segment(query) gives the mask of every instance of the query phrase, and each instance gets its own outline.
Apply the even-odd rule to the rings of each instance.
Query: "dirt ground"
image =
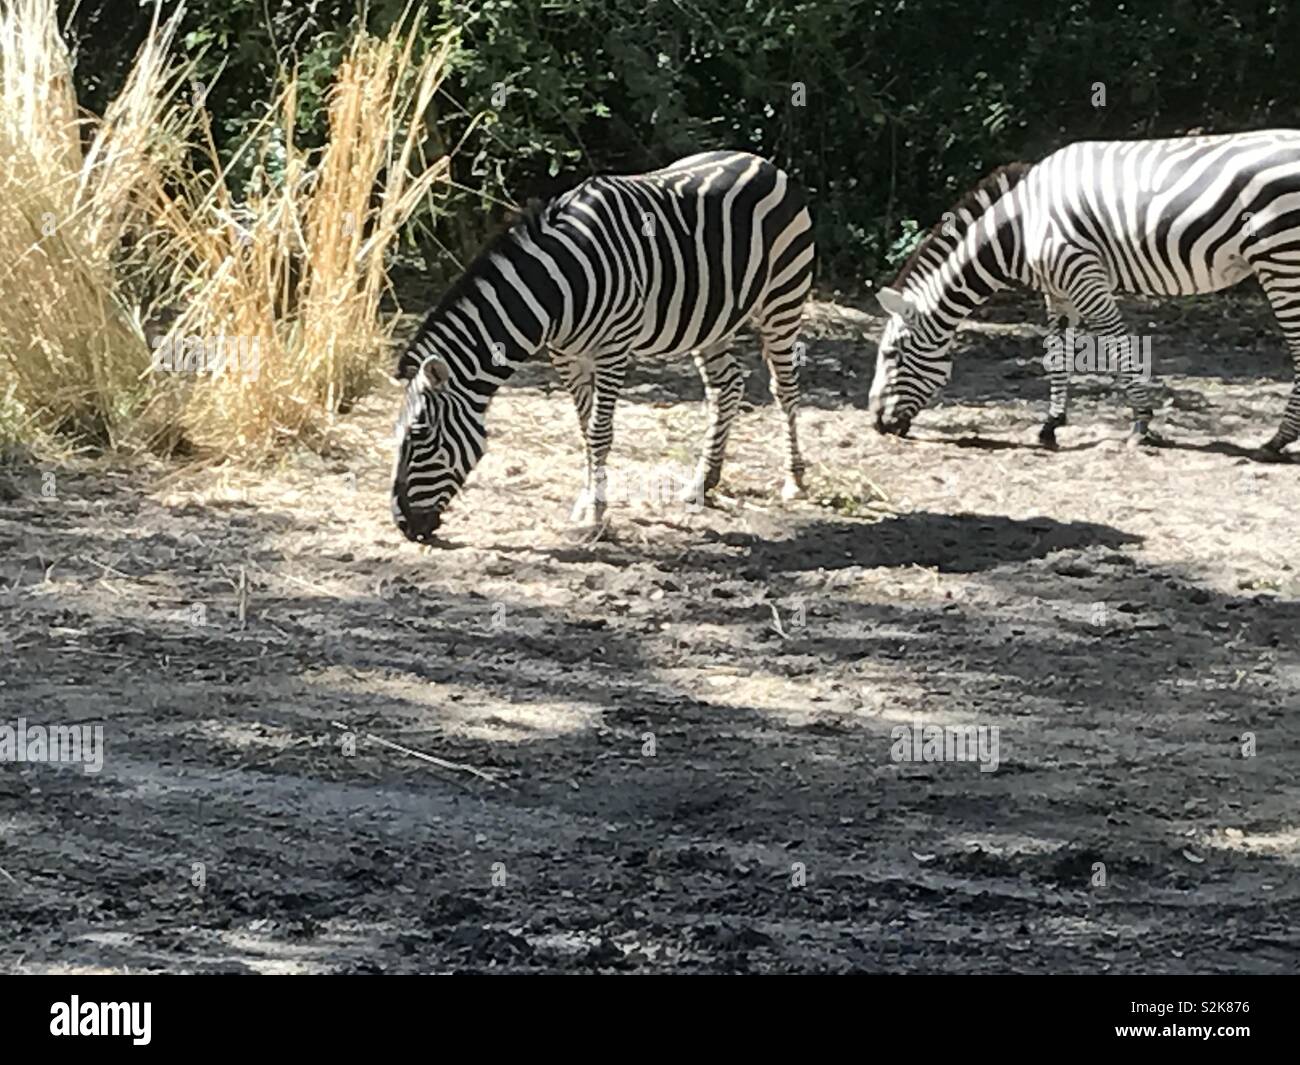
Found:
[[[609,526],[598,540],[567,525],[582,462],[571,405],[548,366],[523,370],[492,407],[490,453],[445,521],[446,546],[426,550],[404,542],[389,520],[389,447],[396,392],[388,386],[348,419],[336,458],[292,456],[274,473],[100,464],[0,471],[0,723],[103,724],[106,761],[97,775],[69,765],[0,764],[0,970],[27,972],[797,971],[1284,972],[1300,962],[1300,667],[1294,513],[1300,466],[1255,464],[1244,453],[1274,432],[1291,380],[1280,337],[1256,293],[1129,307],[1169,389],[1161,424],[1173,448],[1126,451],[1127,414],[1100,381],[1084,384],[1056,454],[1031,446],[1046,403],[1036,303],[1007,300],[961,334],[955,380],[906,441],[876,437],[865,413],[879,319],[827,302],[813,308],[803,424],[812,498],[781,505],[778,418],[756,365],[716,508],[693,511],[658,498],[696,454],[702,389],[688,360],[640,367],[618,414]],[[892,729],[915,724],[997,726],[1000,764],[894,761]]]

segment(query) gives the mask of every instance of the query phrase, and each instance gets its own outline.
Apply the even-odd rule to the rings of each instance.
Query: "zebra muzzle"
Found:
[[[441,524],[441,508],[415,509],[395,504],[393,516],[395,523],[406,539],[418,543],[429,543]]]
[[[875,422],[876,431],[883,435],[893,435],[904,437],[909,433],[911,422],[910,418],[903,418],[887,421],[881,412],[877,412]]]

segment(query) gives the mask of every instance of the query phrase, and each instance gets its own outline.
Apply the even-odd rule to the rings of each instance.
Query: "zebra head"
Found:
[[[875,374],[869,396],[868,412],[872,415],[878,432],[903,436],[908,433],[913,416],[929,402],[951,375],[952,361],[947,356],[952,334],[933,321],[934,315],[926,317],[912,296],[891,288],[883,288],[878,293],[878,300],[889,316],[879,344]]]
[[[455,385],[449,364],[435,353],[421,359],[408,350],[399,364],[396,377],[406,381],[406,391],[396,427],[396,454],[392,490],[392,512],[395,523],[406,538],[418,543],[429,543],[440,524],[443,510],[460,488],[483,452],[482,412],[473,404],[471,394]]]

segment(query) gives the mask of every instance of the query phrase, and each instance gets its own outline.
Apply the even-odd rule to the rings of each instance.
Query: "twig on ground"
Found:
[[[91,557],[85,554],[76,556],[82,560],[98,567],[107,573],[124,580],[135,580],[131,576],[120,571],[109,565],[102,563]]]
[[[347,599],[346,595],[287,573],[271,571],[254,560],[252,564],[263,573],[270,577],[291,582],[321,595],[340,600]],[[244,567],[241,566],[241,580],[243,584],[242,596],[246,607],[247,599],[247,583],[244,575]]]
[[[602,517],[600,524],[591,534],[582,541],[583,546],[590,546],[600,541],[608,530],[610,526],[610,519],[607,515]]]
[[[769,604],[773,619],[772,624],[772,628],[784,639],[789,639],[788,635],[782,626],[779,613],[775,604]]]
[[[489,774],[475,767],[462,763],[455,763],[400,745],[367,732],[360,734],[364,739],[450,771],[465,772],[496,786],[511,790],[510,786]],[[342,731],[349,732],[356,731],[338,722],[331,722],[332,726]]]
[[[224,771],[227,775],[236,773],[252,768],[256,768],[268,765],[289,751],[308,745],[313,741],[309,738],[301,737],[292,740],[286,745],[271,752],[244,761]]]

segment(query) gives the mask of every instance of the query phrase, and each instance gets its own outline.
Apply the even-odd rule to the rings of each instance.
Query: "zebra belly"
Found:
[[[761,306],[761,301],[752,298],[744,308],[732,304],[724,318],[715,316],[712,320],[699,323],[698,328],[686,330],[680,339],[673,339],[675,331],[668,322],[656,321],[652,327],[643,329],[640,335],[649,337],[634,341],[628,350],[635,357],[668,358],[684,355],[694,350],[721,347],[731,342],[743,327],[752,319]]]
[[[1185,272],[1182,277],[1156,276],[1152,283],[1141,277],[1118,278],[1112,270],[1112,282],[1119,291],[1151,296],[1208,294],[1233,287],[1252,275],[1253,267],[1235,248],[1229,250],[1225,248],[1208,260],[1197,261],[1184,267]]]
[[[599,353],[625,351],[632,359],[651,358],[671,358],[687,354],[698,349],[722,347],[731,342],[753,316],[757,306],[753,305],[743,314],[734,318],[723,328],[719,329],[716,322],[707,331],[688,333],[678,342],[666,342],[664,336],[672,330],[656,329],[657,336],[648,341],[622,341],[614,337],[601,337],[581,346],[554,342],[548,346],[553,358],[557,358],[574,367],[584,367],[593,374]],[[623,332],[624,337],[629,331],[625,328]]]

